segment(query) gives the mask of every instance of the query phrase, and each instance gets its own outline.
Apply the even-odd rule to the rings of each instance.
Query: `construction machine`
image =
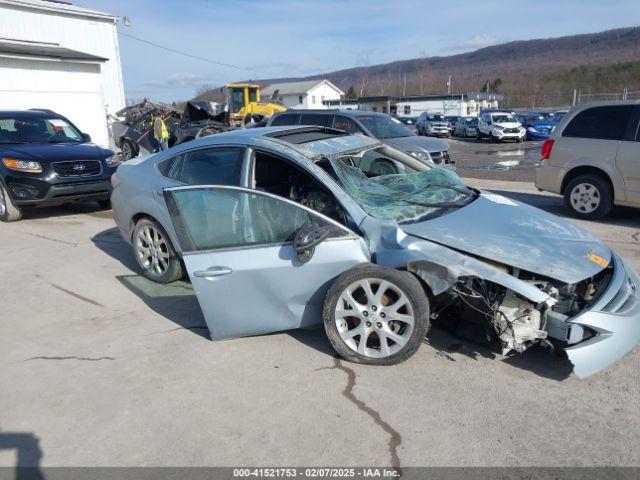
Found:
[[[260,100],[260,85],[243,82],[226,84],[229,122],[231,126],[238,127],[252,123],[257,123],[278,112],[285,111],[286,107],[277,103],[264,103]]]

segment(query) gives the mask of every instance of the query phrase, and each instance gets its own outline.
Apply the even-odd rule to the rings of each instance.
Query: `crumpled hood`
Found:
[[[412,135],[410,136],[384,139],[384,142],[394,147],[404,151],[426,150],[428,152],[440,152],[449,150],[449,144],[441,139]]]
[[[418,223],[401,225],[402,230],[409,234],[490,260],[556,279],[569,284],[578,282],[599,272],[611,261],[611,249],[589,233],[564,220],[533,207],[498,195],[482,192],[481,196],[468,205],[436,218]]]
[[[517,128],[523,126],[518,122],[503,122],[497,123],[499,122],[494,122],[493,126],[498,126],[506,128]]]
[[[33,144],[16,144],[0,146],[0,156],[10,156],[21,159],[32,159],[40,162],[70,160],[99,160],[111,156],[113,152],[90,143],[74,144],[52,144],[35,143]]]
[[[546,130],[551,131],[551,130],[553,127],[553,125],[546,123],[534,123],[527,126],[532,127],[537,130]]]

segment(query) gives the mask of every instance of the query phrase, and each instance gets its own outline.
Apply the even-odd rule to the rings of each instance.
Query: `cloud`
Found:
[[[155,80],[146,82],[143,84],[145,87],[159,89],[171,89],[183,87],[198,87],[207,84],[212,84],[216,83],[216,80],[210,77],[204,75],[187,73],[176,73],[167,77],[163,80]]]
[[[498,39],[488,34],[480,34],[472,37],[460,40],[445,47],[442,51],[449,52],[454,52],[474,50],[494,45],[498,43]]]

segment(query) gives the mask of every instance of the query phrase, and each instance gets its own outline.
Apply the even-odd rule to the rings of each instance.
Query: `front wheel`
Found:
[[[392,365],[405,361],[417,351],[429,328],[429,300],[419,281],[411,273],[372,265],[363,265],[350,270],[340,275],[328,290],[324,304],[323,319],[326,333],[333,347],[343,358],[356,363],[375,365]]]
[[[586,219],[596,219],[601,218],[609,214],[613,207],[613,191],[610,184],[600,175],[588,174],[590,175],[580,175],[569,182],[565,189],[564,196],[564,201],[565,205],[575,217]]]
[[[121,156],[124,162],[130,160],[136,156],[135,148],[134,147],[132,142],[128,140],[123,140],[121,144]]]
[[[136,260],[144,276],[158,283],[169,283],[183,277],[183,269],[179,258],[173,247],[169,238],[164,229],[156,222],[149,218],[142,218],[135,226],[133,237],[133,247]]]
[[[11,222],[18,221],[22,219],[22,210],[19,206],[15,205],[10,197],[8,192],[4,184],[0,180],[0,221],[5,222]]]

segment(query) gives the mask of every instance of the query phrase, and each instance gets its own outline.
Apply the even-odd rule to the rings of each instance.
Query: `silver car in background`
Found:
[[[603,369],[632,349],[640,338],[640,304],[637,290],[640,279],[614,251],[593,236],[562,219],[502,196],[469,188],[451,171],[426,165],[415,158],[371,138],[318,127],[245,129],[207,137],[121,166],[115,176],[112,200],[115,220],[145,276],[166,283],[187,274],[194,287],[212,338],[225,339],[324,324],[328,338],[340,356],[355,362],[377,365],[395,364],[408,358],[420,347],[432,319],[463,331],[476,330],[505,354],[521,353],[539,343],[565,349],[580,378]],[[377,161],[393,165],[394,173],[381,175],[374,172]]]

